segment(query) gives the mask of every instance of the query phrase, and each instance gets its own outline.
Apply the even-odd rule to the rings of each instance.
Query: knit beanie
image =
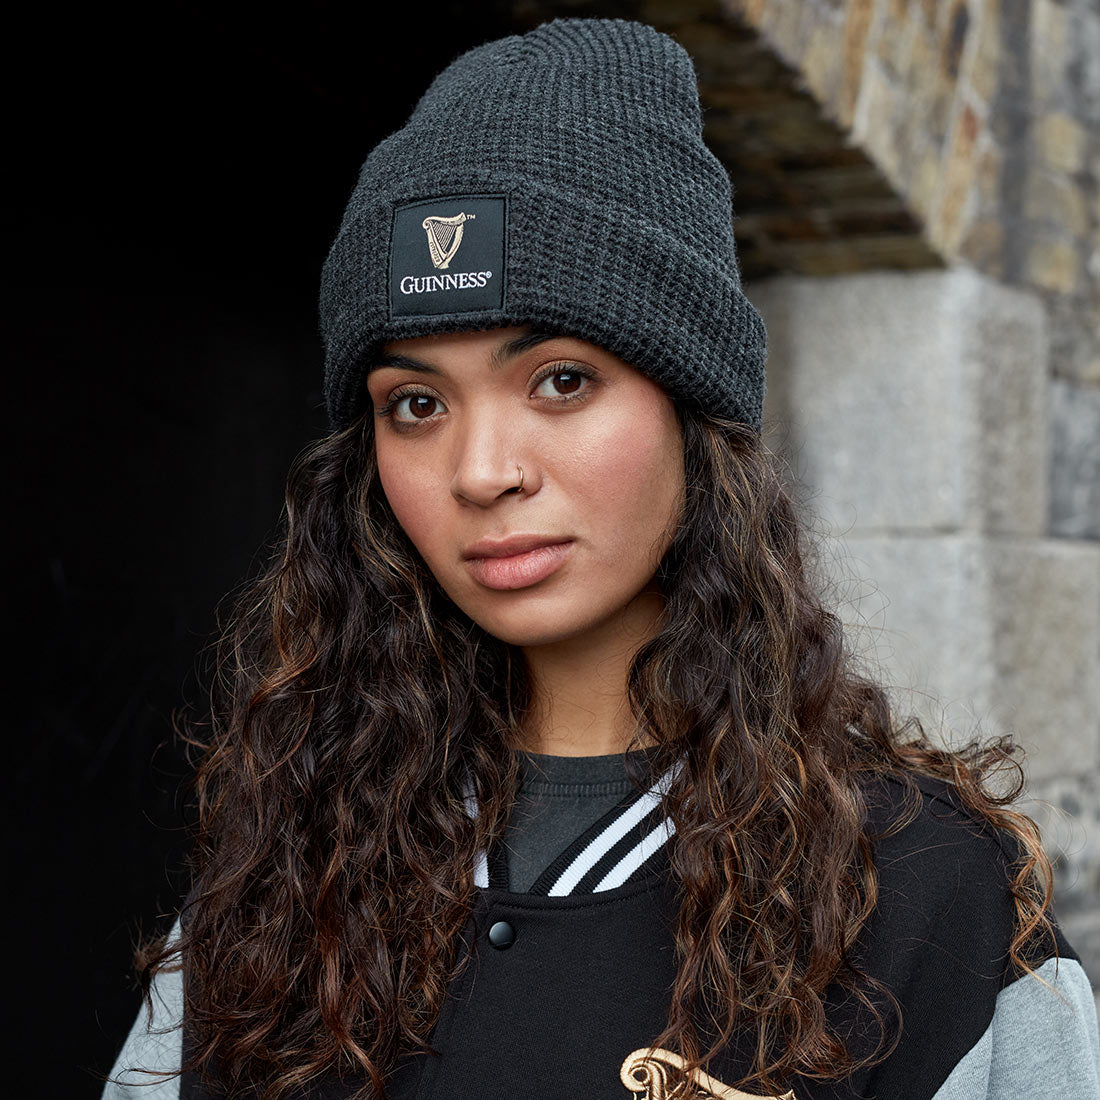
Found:
[[[322,272],[319,319],[325,351],[324,397],[331,425],[342,430],[369,405],[364,370],[390,339],[529,324],[544,332],[577,337],[600,346],[663,386],[675,398],[761,429],[766,348],[763,319],[742,293],[732,225],[732,188],[725,168],[704,144],[695,70],[686,49],[648,24],[621,19],[561,18],[468,50],[434,79],[404,127],[377,144],[363,165]]]

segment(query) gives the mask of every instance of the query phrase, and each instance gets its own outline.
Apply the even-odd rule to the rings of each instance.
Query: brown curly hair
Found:
[[[214,1074],[230,1094],[247,1087],[275,1100],[328,1073],[366,1078],[362,1094],[384,1098],[386,1077],[405,1053],[425,1050],[447,989],[469,959],[456,950],[474,898],[474,857],[503,835],[519,778],[514,736],[532,699],[521,651],[480,629],[445,596],[392,514],[378,480],[369,410],[347,429],[317,441],[296,458],[289,475],[283,529],[269,564],[238,598],[218,639],[207,716],[178,723],[181,736],[199,752],[195,782],[198,810],[192,891],[177,944],[157,937],[135,951],[151,1018],[150,980],[186,960],[187,1069]],[[677,401],[685,458],[684,511],[656,576],[668,605],[662,628],[634,656],[627,689],[638,731],[629,748],[655,743],[654,774],[686,762],[663,799],[675,827],[669,856],[683,896],[676,931],[678,969],[665,1030],[652,1045],[681,1050],[689,1075],[746,1023],[757,1037],[753,1072],[736,1084],[775,1091],[793,1073],[836,1079],[887,1056],[894,1044],[885,1033],[875,1053],[857,1060],[830,1029],[823,1008],[825,988],[837,982],[869,1007],[878,984],[852,964],[852,945],[876,903],[876,875],[863,791],[868,778],[921,774],[947,780],[968,808],[1018,844],[1012,891],[1017,917],[1011,960],[1030,972],[1023,948],[1036,933],[1050,933],[1051,869],[1033,821],[1008,807],[1023,788],[1016,748],[1007,737],[950,751],[933,744],[915,718],[896,722],[885,689],[861,672],[838,617],[823,606],[807,524],[759,435],[748,427]],[[705,990],[716,1042],[701,1055],[697,1026]],[[476,820],[462,799],[467,774],[478,803]],[[1007,769],[1016,782],[997,794],[989,780]]]

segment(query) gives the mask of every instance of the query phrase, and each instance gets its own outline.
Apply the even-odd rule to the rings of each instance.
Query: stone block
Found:
[[[1032,0],[1028,44],[1031,92],[1035,106],[1042,108],[1058,99],[1067,79],[1068,37],[1067,5],[1053,0]]]
[[[906,72],[912,40],[917,28],[908,4],[891,2],[877,21],[877,26],[873,27],[869,36],[869,50],[890,79],[898,79]]]
[[[990,702],[998,717],[1035,756],[1028,773],[1034,778],[1092,773],[1100,771],[1100,545],[1062,539],[1022,540],[1000,538],[991,540],[988,595],[996,661],[996,697]]]
[[[1047,344],[1044,309],[1032,292],[1006,287],[974,271],[962,268],[948,271],[880,272],[818,278],[779,277],[748,284],[746,293],[763,314],[769,335],[768,383],[765,415],[787,441],[796,475],[814,487],[824,523],[834,531],[937,530],[1043,534],[1047,519]]]
[[[971,104],[962,104],[954,123],[944,168],[944,181],[939,205],[932,224],[937,242],[950,255],[955,255],[967,227],[969,209],[975,205],[976,197],[973,193],[976,174],[975,147],[981,125]]]
[[[884,534],[848,535],[833,544],[826,571],[842,619],[869,672],[888,685],[900,714],[917,714],[929,735],[955,748],[976,738],[1011,734],[1027,753],[1027,774],[1034,780],[1095,773],[1100,767],[1100,546],[1073,541],[927,532],[919,535]]]
[[[1092,385],[1100,385],[1100,347],[1095,354],[1082,356],[1080,365],[1079,374],[1080,379]],[[1100,316],[1093,314],[1091,320],[1100,332]],[[1095,342],[1100,344],[1100,338]]]
[[[1056,170],[1072,173],[1079,171],[1084,167],[1088,144],[1088,133],[1081,123],[1064,111],[1052,111],[1034,120],[1033,127],[1035,150],[1044,163]]]
[[[1019,807],[1039,824],[1046,851],[1052,860],[1057,878],[1056,888],[1063,898],[1062,912],[1086,908],[1079,901],[1100,901],[1100,774],[1095,773],[1063,775],[1043,780],[1029,778],[1028,787]],[[1100,917],[1100,904],[1095,910]]]
[[[1027,277],[1033,285],[1065,294],[1073,291],[1077,285],[1082,264],[1078,251],[1073,242],[1059,237],[1044,236],[1032,242],[1027,254]]]
[[[1069,538],[1100,540],[1100,388],[1056,377],[1051,380],[1051,401],[1050,531]]]
[[[853,121],[853,139],[865,147],[886,177],[904,190],[897,140],[897,123],[903,112],[902,91],[888,79],[881,66],[873,63],[866,66]]]
[[[1024,213],[1029,219],[1062,229],[1074,237],[1084,237],[1088,230],[1089,221],[1085,194],[1083,188],[1070,177],[1063,173],[1055,173],[1040,165],[1032,165],[1027,174],[1025,189],[1025,202]]]
[[[844,126],[850,125],[859,88],[862,78],[867,55],[869,35],[875,8],[873,0],[850,0],[846,6],[843,29],[843,51],[842,76],[837,106],[839,122]]]
[[[938,200],[938,195],[942,180],[942,164],[938,147],[928,142],[921,152],[915,154],[915,167],[911,177],[908,194],[910,207],[926,219],[930,216]]]
[[[846,75],[837,64],[838,34],[830,23],[819,23],[812,28],[802,59],[801,69],[807,88],[830,114],[835,115],[838,107],[839,89]]]
[[[911,17],[911,6],[909,0],[886,0],[884,17],[885,21],[884,33],[898,33]]]
[[[1046,45],[1053,52],[1065,56],[1067,42],[1067,7],[1066,0],[1031,0],[1030,27],[1030,37]]]
[[[908,96],[907,111],[920,113],[922,122],[936,142],[942,142],[946,129],[948,115],[954,92],[954,81],[941,72],[933,33],[923,28],[917,28],[912,36],[911,52],[907,60],[905,73]]]
[[[1049,452],[1048,321],[1042,303],[1029,291],[1006,287],[989,277],[964,277],[959,282],[971,292],[961,294],[954,304],[958,312],[959,361],[971,407],[964,414],[974,418],[973,435],[960,434],[960,440],[970,439],[975,449],[969,458],[957,457],[969,465],[969,517],[979,530],[1004,534],[1045,534],[1048,505]]]
[[[970,223],[964,237],[959,246],[959,256],[984,273],[998,279],[1003,274],[1005,246],[1005,227],[1002,219],[994,217],[979,217]]]
[[[1050,362],[1056,375],[1085,386],[1100,387],[1100,274],[1092,284],[1093,298],[1091,302],[1068,296],[1054,295],[1048,297],[1050,343]]]
[[[759,26],[771,47],[789,65],[797,67],[801,56],[800,23],[802,5],[791,0],[768,0],[761,13]]]
[[[967,75],[970,88],[980,102],[988,106],[993,103],[998,87],[1001,58],[1001,42],[996,23],[990,24],[989,12],[996,5],[986,5],[980,25],[975,33],[979,35],[970,69]]]
[[[990,133],[987,129],[979,141],[974,178],[975,194],[979,211],[991,214],[999,212],[1002,203],[1001,186],[1001,176],[1003,164],[1003,154]]]
[[[1073,52],[1070,62],[1072,96],[1078,105],[1082,118],[1094,120],[1100,119],[1100,7],[1094,3],[1087,7],[1084,3],[1076,3],[1073,15],[1074,23],[1072,36]]]
[[[1066,937],[1078,953],[1095,989],[1100,989],[1100,774],[1071,775],[1030,783],[1026,798],[1014,807],[1026,813],[1039,824],[1045,848],[1052,862],[1055,876],[1055,910]]]
[[[923,118],[927,113],[927,100],[934,75],[934,46],[929,32],[918,24],[906,29],[899,42],[892,45],[893,62],[899,70],[897,74],[880,59],[887,76],[899,83],[908,98],[908,106]]]

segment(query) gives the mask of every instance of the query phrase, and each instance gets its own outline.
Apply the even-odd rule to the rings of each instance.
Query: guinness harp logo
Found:
[[[465,221],[476,218],[475,214],[460,213],[452,217],[430,216],[423,219],[422,228],[426,231],[428,244],[433,265],[438,269],[446,269],[457,251],[462,241]]]
[[[388,283],[390,318],[460,314],[481,314],[506,308],[508,196],[503,194],[475,195],[456,194],[411,201],[394,207],[390,239]],[[467,223],[476,220],[478,224],[466,235]]]
[[[762,1097],[757,1094],[749,1094],[729,1086],[700,1070],[696,1070],[686,1081],[683,1074],[685,1060],[674,1052],[659,1047],[638,1049],[629,1054],[621,1064],[620,1077],[623,1085],[633,1093],[643,1094],[642,1100],[736,1100],[795,1100],[794,1093],[790,1091],[778,1097]]]

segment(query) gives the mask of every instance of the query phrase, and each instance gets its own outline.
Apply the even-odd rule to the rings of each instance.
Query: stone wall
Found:
[[[924,228],[924,237],[953,271],[805,282],[779,279],[748,289],[771,307],[769,331],[787,353],[769,356],[769,382],[785,378],[774,406],[795,438],[799,474],[848,509],[823,508],[825,523],[845,535],[854,559],[881,585],[886,635],[867,639],[919,714],[989,733],[1013,732],[1029,749],[1030,805],[1056,861],[1060,913],[1095,982],[1100,978],[1100,450],[1100,9],[1084,0],[921,0],[721,0],[725,12],[754,29],[776,54],[798,70],[826,116],[875,161]],[[844,317],[863,338],[831,355],[808,317],[840,334]],[[906,309],[922,317],[922,324],[902,324]]]
[[[777,276],[746,287],[769,327],[769,355],[765,422],[768,445],[789,464],[789,476],[824,549],[820,570],[830,598],[872,676],[887,686],[898,714],[916,714],[930,735],[953,746],[1010,733],[1024,748],[1030,798],[1023,807],[1039,820],[1056,867],[1058,914],[1094,982],[1100,968],[1100,543],[1051,534],[1048,524],[1049,436],[1048,320],[1038,296],[962,266],[946,271],[872,273],[818,277]]]
[[[821,110],[874,159],[924,227],[926,238],[945,258],[958,259],[1009,283],[1030,286],[1042,295],[1057,324],[1052,332],[1052,354],[1061,376],[1100,386],[1100,8],[1086,0],[984,0],[720,0],[730,16],[756,29],[771,49],[799,71]]]

